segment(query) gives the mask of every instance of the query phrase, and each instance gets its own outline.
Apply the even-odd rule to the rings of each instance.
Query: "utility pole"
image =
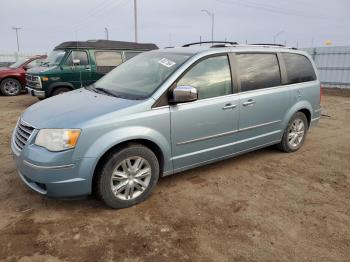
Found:
[[[212,43],[214,42],[214,13],[211,12],[205,9],[200,11],[207,13],[205,14],[207,14],[211,17],[212,23],[211,33]]]
[[[137,0],[134,0],[134,24],[135,30],[134,28],[135,36],[135,42],[138,42],[138,37],[137,22]]]
[[[109,34],[108,29],[109,28],[105,27],[106,39],[107,40],[109,40]]]
[[[276,44],[276,40],[278,36],[284,32],[284,30],[279,31],[277,34],[274,35],[273,39],[273,43]]]
[[[23,29],[20,27],[12,27],[12,29],[16,31],[17,46],[17,52],[19,52],[19,48],[20,50],[19,45],[18,30],[19,30]]]

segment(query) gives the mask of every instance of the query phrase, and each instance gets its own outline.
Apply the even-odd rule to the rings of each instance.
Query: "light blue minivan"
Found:
[[[320,117],[320,85],[314,64],[309,54],[296,49],[272,45],[247,45],[215,43],[209,46],[188,45],[178,48],[170,48],[143,53],[122,64],[91,86],[66,93],[32,105],[21,116],[13,133],[11,145],[20,177],[26,185],[43,195],[62,198],[78,197],[95,193],[111,208],[123,208],[139,203],[148,197],[161,176],[165,176],[275,144],[284,152],[294,152],[303,145],[308,129],[316,124]]]

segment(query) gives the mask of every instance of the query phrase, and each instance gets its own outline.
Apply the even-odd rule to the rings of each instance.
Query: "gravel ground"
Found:
[[[54,200],[43,197],[24,186],[17,175],[10,151],[10,134],[21,112],[37,100],[27,95],[15,97],[0,97],[0,249],[0,261],[328,261],[350,261],[350,98],[332,95],[323,96],[323,115],[318,127],[311,130],[302,149],[292,154],[283,153],[271,147],[162,179],[149,199],[138,205],[124,210],[111,210],[93,198],[72,201]]]

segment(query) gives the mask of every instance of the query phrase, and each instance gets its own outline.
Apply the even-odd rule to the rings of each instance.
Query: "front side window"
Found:
[[[127,51],[126,53],[125,51],[125,59],[128,60],[141,53],[142,52],[131,52]]]
[[[153,51],[143,53],[123,63],[114,69],[96,82],[93,87],[107,89],[107,91],[119,97],[131,99],[143,99],[148,97],[153,94],[168,77],[192,55],[189,54]]]
[[[95,53],[96,65],[99,66],[115,67],[119,65],[123,62],[122,60],[122,56],[120,52],[108,51],[96,51]]]
[[[306,57],[302,55],[298,54],[287,53],[283,53],[282,55],[285,63],[287,74],[287,84],[299,83],[304,82],[316,80],[316,75],[313,67],[309,59]]]
[[[241,92],[259,89],[277,86],[281,84],[281,78],[279,66],[278,61],[276,54],[264,54],[251,53],[247,54],[237,54],[237,60],[238,72],[241,83]]]
[[[73,66],[73,60],[80,60],[80,61],[79,65],[86,66],[84,65],[89,65],[87,53],[84,51],[72,51],[69,55],[67,59],[66,60],[65,64],[69,66]]]
[[[232,93],[232,85],[230,69],[228,59],[226,55],[222,56],[217,56],[204,59],[206,60],[201,61],[195,65],[178,81],[177,86],[191,86],[196,88],[198,93],[198,99],[202,99],[220,96],[227,95]]]

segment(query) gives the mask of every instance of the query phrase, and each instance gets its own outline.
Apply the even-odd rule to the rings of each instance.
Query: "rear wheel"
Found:
[[[153,152],[145,146],[136,144],[125,148],[110,155],[98,175],[96,188],[99,198],[103,200],[107,205],[113,208],[126,208],[144,201],[150,194],[157,182],[159,177],[159,164],[157,158]]]
[[[1,93],[6,96],[14,96],[18,95],[21,91],[22,88],[20,83],[18,80],[11,78],[7,78],[2,81],[0,87]]]
[[[278,144],[279,149],[280,149],[285,152],[294,152],[298,150],[303,144],[305,140],[308,128],[308,122],[306,117],[304,113],[300,112],[296,112],[298,113],[294,114],[285,130],[281,141],[279,145]]]
[[[63,93],[71,91],[71,89],[66,87],[59,87],[53,90],[55,91],[52,92],[52,96],[58,95]]]

